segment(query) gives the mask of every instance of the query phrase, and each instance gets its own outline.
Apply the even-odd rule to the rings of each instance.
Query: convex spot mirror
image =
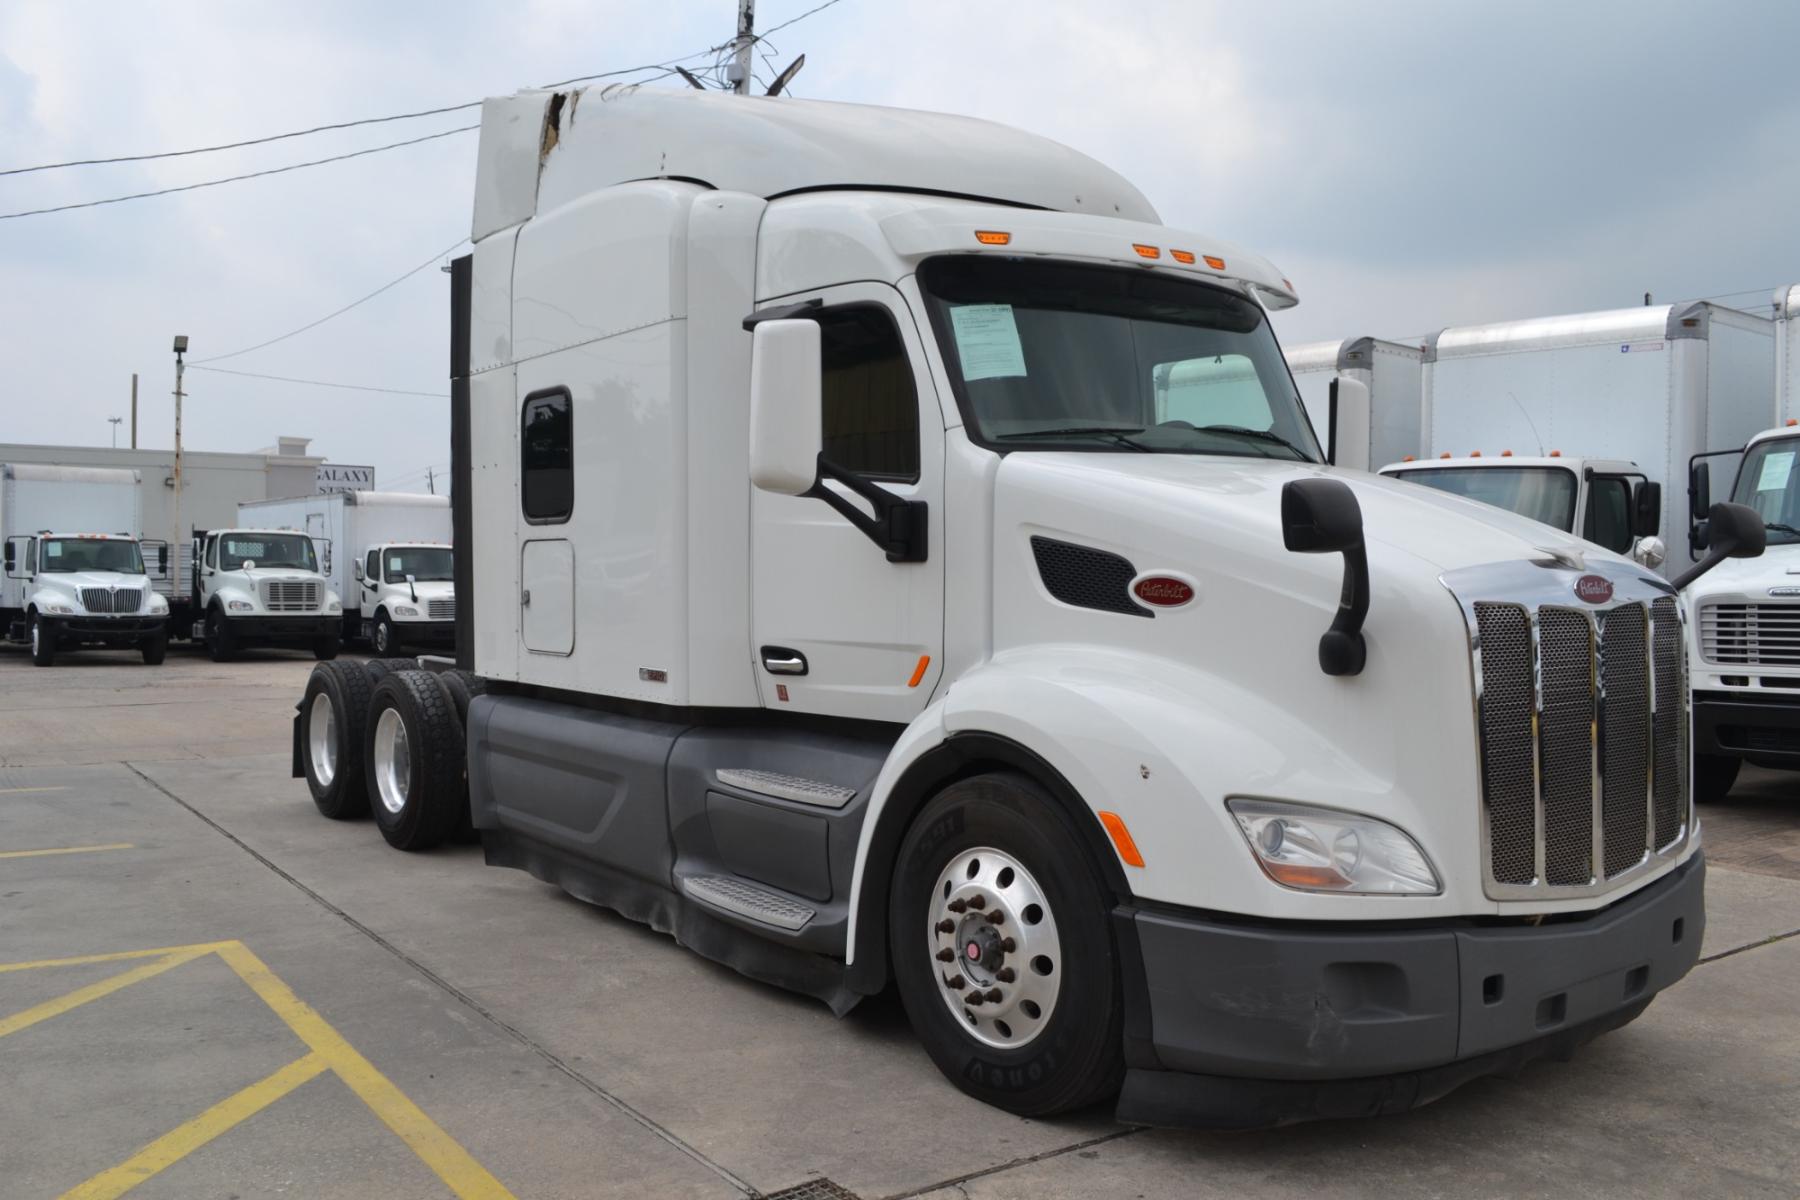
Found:
[[[799,496],[811,491],[818,481],[818,459],[822,447],[821,418],[822,369],[820,325],[809,319],[771,319],[758,322],[753,329],[750,399],[750,473],[753,486],[771,493]]]

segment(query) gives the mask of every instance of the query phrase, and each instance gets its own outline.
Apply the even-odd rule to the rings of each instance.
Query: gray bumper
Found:
[[[1698,855],[1668,876],[1599,912],[1537,925],[1461,923],[1391,930],[1230,924],[1190,916],[1139,911],[1133,920],[1142,957],[1150,1048],[1160,1070],[1134,1063],[1120,1104],[1120,1119],[1145,1123],[1242,1127],[1406,1109],[1435,1098],[1473,1077],[1510,1070],[1542,1054],[1559,1054],[1634,1017],[1658,991],[1681,978],[1696,961],[1704,929],[1704,863]]]

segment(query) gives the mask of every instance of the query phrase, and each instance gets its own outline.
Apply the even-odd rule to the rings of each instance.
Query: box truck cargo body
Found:
[[[1789,421],[1800,421],[1800,284],[1777,290],[1774,300],[1776,331],[1776,371],[1779,400],[1778,420],[1784,425]]]
[[[1368,471],[1419,453],[1421,444],[1422,352],[1420,348],[1369,337],[1291,346],[1285,355],[1312,426],[1333,452],[1334,465]]]
[[[1739,445],[1774,421],[1773,322],[1705,302],[1687,302],[1446,329],[1427,339],[1424,355],[1422,457],[1482,455],[1496,469],[1504,451],[1523,457],[1599,457],[1630,462],[1663,489],[1658,533],[1668,544],[1664,572],[1677,573],[1700,558],[1681,533],[1687,521],[1683,494],[1689,456],[1706,450]],[[1581,512],[1569,528],[1584,529],[1587,515]]]
[[[453,642],[455,602],[452,568],[450,500],[444,496],[391,492],[360,491],[244,503],[238,508],[242,522],[302,530],[314,539],[328,587],[343,599],[344,638],[363,638],[384,656],[404,646],[447,646]]]
[[[453,263],[451,335],[458,669],[327,663],[315,668],[294,721],[294,768],[328,817],[370,811],[390,844],[417,850],[472,822],[490,864],[519,868],[671,934],[700,954],[844,1010],[893,982],[927,1051],[959,1088],[1011,1111],[1042,1115],[1113,1097],[1124,1120],[1238,1126],[1401,1109],[1625,1023],[1696,960],[1704,869],[1688,800],[1679,597],[1637,564],[1514,515],[1325,463],[1263,309],[1294,304],[1293,287],[1259,256],[1164,224],[1128,180],[1068,148],[978,120],[848,105],[631,88],[523,93],[485,104],[471,253]],[[1586,751],[1597,719],[1616,748],[1602,788]],[[1638,703],[1597,708],[1599,674]],[[1733,545],[1741,512],[1719,507],[1721,545]]]
[[[139,473],[131,470],[0,463],[0,542],[4,555],[4,572],[0,576],[0,630],[8,641],[29,643],[37,666],[51,666],[58,649],[91,646],[141,649],[145,663],[161,663],[166,649],[169,605],[153,586],[153,572],[168,573],[168,545],[140,543]]]

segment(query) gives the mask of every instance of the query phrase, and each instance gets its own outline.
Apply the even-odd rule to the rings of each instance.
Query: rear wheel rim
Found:
[[[338,734],[332,702],[328,694],[321,692],[315,696],[310,709],[308,727],[310,754],[315,777],[321,786],[329,787],[335,778],[338,755]]]
[[[387,708],[379,716],[375,733],[375,771],[378,791],[383,807],[391,814],[399,815],[405,809],[410,787],[410,745],[405,723],[396,709]]]
[[[990,846],[961,850],[942,870],[928,899],[926,941],[930,969],[944,1003],[967,1034],[984,1045],[998,1049],[1016,1050],[1033,1043],[1048,1025],[1059,996],[1065,966],[1056,922],[1047,896],[1030,871],[1012,855]]]

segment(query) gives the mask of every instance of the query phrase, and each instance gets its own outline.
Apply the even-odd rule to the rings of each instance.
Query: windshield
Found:
[[[1464,468],[1422,469],[1393,472],[1394,477],[1496,506],[1565,531],[1572,531],[1576,504],[1577,480],[1573,471],[1555,467],[1468,467]]]
[[[95,571],[144,574],[144,567],[138,543],[132,540],[88,538],[53,538],[44,540],[41,571],[48,573]]]
[[[435,581],[449,581],[453,579],[453,562],[451,549],[444,547],[390,547],[382,552],[385,568],[385,578],[390,582],[403,582],[409,574],[418,582]]]
[[[924,263],[920,278],[937,336],[972,438],[994,450],[1045,449],[1238,455],[1316,461],[1323,458],[1265,315],[1257,303],[1219,287],[1139,270],[958,255]]]
[[[1732,498],[1734,502],[1749,506],[1761,515],[1768,528],[1767,540],[1771,544],[1791,544],[1800,540],[1800,494],[1800,438],[1784,438],[1758,444],[1747,452],[1739,472]]]
[[[300,534],[260,533],[256,534],[225,534],[220,536],[218,562],[220,570],[236,570],[248,562],[259,568],[284,568],[317,571],[317,563],[311,539]]]

